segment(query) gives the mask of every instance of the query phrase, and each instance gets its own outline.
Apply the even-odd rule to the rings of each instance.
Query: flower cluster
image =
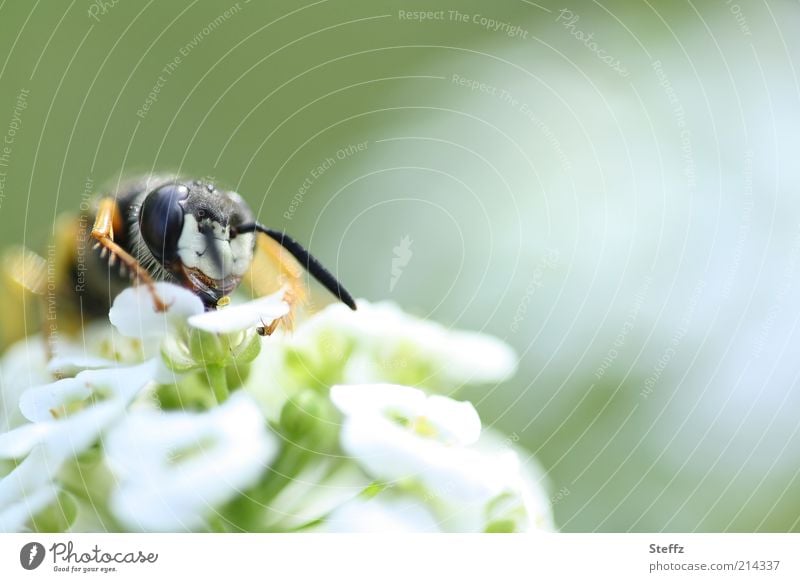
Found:
[[[289,309],[281,293],[206,313],[195,294],[163,282],[156,289],[169,306],[165,313],[154,312],[147,290],[135,286],[116,297],[108,321],[88,324],[79,340],[60,341],[54,354],[47,353],[43,339],[33,336],[9,349],[0,362],[0,531],[445,531],[464,532],[545,530],[553,527],[542,476],[534,462],[499,434],[483,427],[472,404],[449,397],[467,383],[498,383],[514,373],[516,356],[503,342],[481,334],[455,331],[405,314],[394,305],[359,302],[357,313],[333,304],[299,324],[295,330],[262,337],[255,331],[287,315]]]

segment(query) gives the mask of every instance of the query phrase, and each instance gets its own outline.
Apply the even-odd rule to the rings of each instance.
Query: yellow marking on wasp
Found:
[[[136,276],[138,281],[146,285],[153,300],[155,310],[161,312],[166,311],[169,307],[157,294],[153,280],[149,273],[141,266],[137,260],[128,253],[114,241],[114,227],[123,228],[115,198],[105,198],[100,201],[94,225],[90,234],[103,248],[102,257],[107,252],[111,252]]]
[[[276,281],[278,286],[285,287],[284,299],[290,306],[289,312],[284,316],[268,325],[260,327],[257,331],[262,335],[270,335],[277,329],[278,325],[283,324],[286,330],[291,331],[294,325],[294,315],[296,308],[304,303],[306,299],[306,290],[302,280],[304,271],[301,265],[277,242],[259,232],[257,239],[255,256],[245,276],[245,280],[256,296],[262,296],[276,291]]]

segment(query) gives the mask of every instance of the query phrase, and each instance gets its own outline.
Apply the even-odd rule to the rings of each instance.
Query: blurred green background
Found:
[[[0,145],[0,243],[44,248],[57,213],[77,209],[86,186],[100,192],[133,173],[165,170],[212,177],[245,195],[263,221],[304,241],[359,297],[394,300],[408,310],[450,326],[485,331],[509,341],[521,355],[514,381],[461,394],[476,401],[485,422],[517,438],[546,468],[557,524],[564,531],[799,531],[800,527],[798,268],[800,245],[800,83],[798,79],[798,2],[710,3],[468,1],[415,3],[329,0],[310,2],[44,2],[0,3],[0,133],[12,141]],[[393,281],[392,266],[405,237],[410,256]],[[436,12],[423,20],[410,13]]]

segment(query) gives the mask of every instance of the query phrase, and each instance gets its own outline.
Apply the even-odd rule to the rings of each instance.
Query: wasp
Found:
[[[11,263],[11,270],[27,273],[15,278],[23,287],[45,297],[45,311],[57,305],[60,319],[78,323],[107,314],[114,297],[133,282],[147,287],[156,310],[163,311],[169,308],[159,296],[154,283],[162,280],[182,286],[198,296],[208,311],[222,306],[246,278],[255,294],[266,294],[277,281],[288,286],[286,298],[292,308],[306,296],[302,280],[303,268],[340,301],[355,311],[356,305],[352,297],[333,275],[298,242],[283,232],[269,228],[258,222],[245,200],[235,192],[219,188],[213,181],[150,174],[125,183],[114,193],[99,198],[89,211],[60,221],[57,225],[52,255],[45,260],[27,251],[18,251]],[[262,335],[271,334],[281,320],[256,329]]]

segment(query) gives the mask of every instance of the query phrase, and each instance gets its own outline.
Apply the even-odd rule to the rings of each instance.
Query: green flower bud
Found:
[[[192,329],[189,336],[189,349],[192,357],[195,361],[205,365],[222,365],[228,355],[221,336],[217,334],[207,332],[196,329]]]
[[[162,343],[161,348],[161,355],[166,365],[172,370],[179,373],[187,372],[198,368],[201,366],[194,358],[185,339],[176,335],[168,334]]]
[[[36,515],[30,520],[34,530],[38,532],[54,533],[66,531],[72,525],[76,518],[77,514],[77,505],[72,495],[64,491],[61,491],[54,502]]]
[[[322,448],[326,449],[336,443],[340,421],[337,412],[327,398],[312,390],[306,389],[292,397],[283,407],[280,417],[280,426],[287,438],[291,441],[316,449]]]
[[[230,348],[231,364],[242,365],[252,362],[260,353],[262,344],[260,336],[252,330],[238,334],[232,334],[225,337],[229,342]],[[242,336],[234,343],[229,340],[236,335]]]
[[[489,523],[486,528],[485,533],[516,533],[516,524],[514,520],[508,519],[506,520],[499,520]]]

